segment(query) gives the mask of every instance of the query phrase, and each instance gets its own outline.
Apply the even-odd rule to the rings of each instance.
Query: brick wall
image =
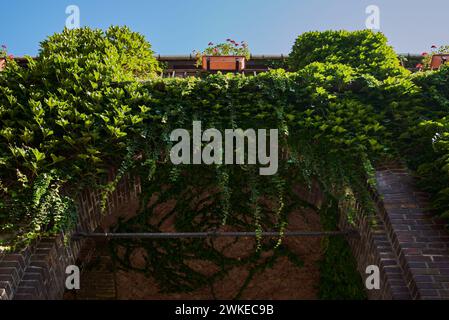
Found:
[[[363,209],[361,205],[357,203],[348,204],[341,206],[341,216],[339,226],[342,230],[351,228],[356,229],[358,233],[358,237],[348,237],[347,239],[357,263],[358,270],[362,276],[363,281],[367,278],[366,270],[367,266],[374,265],[379,267],[380,277],[380,289],[366,290],[368,299],[373,300],[385,300],[396,299],[407,300],[411,298],[409,290],[407,286],[399,263],[395,254],[384,223],[381,213],[381,208],[378,208],[374,214],[367,214]],[[355,213],[352,220],[349,224],[346,213],[350,210]]]
[[[427,194],[417,191],[412,177],[402,165],[390,164],[378,169],[376,174],[378,182],[376,190],[370,190],[377,209],[375,214],[367,215],[359,203],[347,203],[341,206],[340,229],[354,228],[358,231],[359,237],[348,237],[348,241],[363,279],[366,278],[365,270],[368,265],[378,265],[382,284],[380,290],[367,290],[369,299],[449,299],[449,235],[442,222],[427,212],[428,202]],[[62,233],[56,237],[40,239],[27,248],[19,252],[0,256],[0,299],[61,299],[64,291],[65,271],[66,266],[75,263],[86,240],[72,241],[65,246]],[[140,181],[125,177],[108,199],[106,213],[102,215],[100,211],[100,193],[87,190],[82,193],[77,201],[79,218],[76,231],[93,231],[99,227],[105,229],[119,217],[136,211],[138,207],[140,188]],[[320,207],[323,199],[323,195],[316,184],[311,190],[296,189],[297,194],[307,201]],[[355,213],[349,224],[346,214],[350,208]]]
[[[11,254],[0,254],[0,299],[61,299],[64,293],[65,277],[65,270],[67,266],[75,263],[86,240],[80,240],[64,243],[64,235],[60,234],[54,237],[37,239],[33,244],[22,250]],[[133,179],[126,175],[119,183],[116,189],[108,198],[106,212],[101,213],[100,202],[100,193],[90,190],[83,191],[77,201],[78,221],[76,231],[92,232],[100,226],[101,221],[110,216],[116,218],[122,214],[137,209],[141,190],[139,178]],[[114,175],[114,171],[110,172],[110,180]]]
[[[449,299],[449,234],[442,221],[435,217],[429,210],[429,198],[427,194],[419,191],[411,174],[402,163],[390,163],[378,168],[376,172],[377,182],[377,190],[371,190],[372,197],[375,201],[377,210],[375,215],[367,216],[358,204],[354,206],[356,210],[355,227],[359,232],[360,238],[356,239],[352,238],[348,239],[353,253],[356,258],[360,273],[365,276],[365,269],[367,265],[376,265],[380,268],[381,280],[381,290],[368,290],[368,298],[373,299]],[[340,228],[351,227],[343,214]]]
[[[394,252],[382,215],[382,204],[377,202],[378,196],[376,190],[371,190],[373,199],[376,201],[377,206],[375,214],[368,215],[359,203],[355,202],[347,202],[342,204],[339,209],[340,213],[339,230],[346,230],[354,229],[359,234],[355,237],[346,237],[357,264],[357,268],[362,276],[362,280],[366,278],[366,267],[370,265],[375,265],[379,267],[381,288],[378,290],[366,290],[368,299],[377,300],[402,299],[410,299],[411,295],[408,288],[399,263]],[[314,183],[311,189],[299,187],[296,193],[300,198],[320,208],[323,202],[324,196],[317,183]],[[349,223],[348,214],[349,210],[353,213]]]
[[[364,280],[367,276],[366,271],[367,266],[374,265],[379,267],[380,277],[380,290],[366,290],[369,299],[394,300],[425,299],[449,299],[449,233],[443,222],[429,211],[429,196],[417,189],[412,175],[402,163],[390,163],[376,169],[377,187],[374,189],[367,185],[375,205],[375,213],[367,214],[358,202],[345,202],[340,208],[340,217],[339,226],[340,230],[354,229],[358,232],[358,237],[348,237],[347,239],[357,263],[357,267]],[[311,190],[304,189],[299,192],[300,197],[318,207],[321,206],[323,195],[315,183]],[[350,223],[347,215],[349,211],[353,212]]]
[[[413,299],[449,299],[449,232],[445,227],[444,222],[433,215],[428,209],[430,207],[428,195],[418,190],[411,174],[401,164],[389,164],[377,170],[378,192],[383,197],[378,200],[379,206],[383,209],[381,213],[397,260],[401,268],[408,288]]]

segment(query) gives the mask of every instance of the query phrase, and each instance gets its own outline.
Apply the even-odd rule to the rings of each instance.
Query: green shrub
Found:
[[[140,34],[132,32],[127,28],[111,27],[107,31],[93,30],[86,28],[63,31],[50,37],[41,43],[41,49],[36,60],[29,59],[28,68],[21,68],[12,61],[0,76],[0,192],[0,231],[10,233],[26,241],[49,230],[63,229],[64,220],[69,225],[68,216],[72,216],[68,198],[59,195],[59,190],[69,181],[82,177],[88,183],[102,174],[108,166],[121,163],[127,153],[125,139],[128,133],[142,118],[137,110],[132,113],[125,96],[125,88],[137,86],[137,79],[153,79],[159,68],[150,46]],[[116,82],[128,82],[121,88],[114,87]],[[30,202],[37,195],[46,201]],[[48,184],[38,184],[46,174]],[[67,217],[59,217],[66,208]]]
[[[367,73],[380,79],[384,79],[390,76],[404,75],[408,73],[404,68],[400,66],[400,62],[393,48],[388,45],[386,37],[381,33],[377,33],[369,30],[353,31],[340,31],[308,32],[301,35],[297,38],[289,57],[289,61],[290,65],[293,70],[298,70],[314,62],[321,62],[346,64],[363,73]]]
[[[396,129],[402,131],[398,135],[397,148],[402,156],[407,162],[410,168],[416,172],[420,188],[432,194],[433,206],[437,213],[448,219],[449,215],[449,122],[448,114],[449,110],[449,67],[446,66],[437,71],[416,73],[411,79],[418,89],[414,94],[409,94],[399,100],[401,104],[397,103],[395,114],[397,119],[395,123]]]
[[[93,73],[103,81],[121,81],[132,80],[136,78],[152,78],[160,69],[150,45],[141,34],[131,31],[126,27],[113,26],[105,31],[98,29],[82,28],[70,30],[66,29],[61,33],[56,33],[41,43],[41,47],[38,57],[37,62],[48,76],[53,76],[58,80],[62,78],[77,81],[84,80],[80,78],[85,73]]]

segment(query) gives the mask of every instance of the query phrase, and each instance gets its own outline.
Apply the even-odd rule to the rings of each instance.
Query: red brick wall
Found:
[[[428,209],[430,207],[429,196],[417,189],[413,177],[402,165],[391,164],[377,170],[378,191],[382,198],[378,201],[383,209],[381,213],[397,260],[401,268],[408,288],[413,299],[449,299],[449,232],[445,227],[444,222],[433,215]]]
[[[378,265],[380,272],[381,286],[379,290],[367,290],[369,299],[449,299],[449,234],[444,228],[443,222],[435,218],[426,210],[428,206],[427,196],[417,190],[409,173],[401,165],[391,164],[378,169],[377,174],[378,185],[376,190],[370,190],[377,206],[377,212],[372,215],[367,215],[358,203],[349,203],[341,207],[340,229],[354,228],[359,232],[359,237],[347,237],[363,279],[366,278],[365,270],[368,265]],[[65,246],[62,233],[56,237],[41,239],[22,251],[0,256],[0,299],[61,299],[64,291],[65,273],[66,266],[75,263],[86,240],[73,241]],[[114,222],[103,223],[109,219],[113,220],[127,211],[136,211],[140,191],[140,181],[125,177],[108,199],[106,213],[102,215],[100,211],[100,193],[87,190],[81,194],[78,201],[79,221],[76,230],[89,232],[101,227],[106,228]],[[319,207],[322,202],[323,196],[316,184],[310,191],[306,189],[298,191],[303,198]],[[346,213],[350,209],[356,213],[349,224]]]
[[[65,289],[65,270],[67,266],[75,264],[81,248],[86,240],[71,241],[65,245],[64,240],[64,234],[53,237],[40,239],[28,247],[16,253],[0,255],[0,299],[61,299]],[[92,232],[99,226],[101,221],[109,216],[117,216],[130,208],[136,208],[141,190],[139,179],[132,179],[128,176],[125,176],[108,198],[106,212],[101,213],[100,203],[101,197],[100,192],[95,192],[91,190],[87,190],[80,195],[77,202],[78,220],[76,231]],[[111,170],[110,179],[115,175]]]
[[[366,290],[369,300],[411,299],[410,293],[403,276],[401,268],[393,251],[393,248],[381,214],[381,208],[378,208],[375,214],[367,214],[359,204],[354,204],[341,207],[341,218],[339,226],[341,230],[352,228],[358,231],[359,237],[351,237],[347,239],[357,263],[357,267],[364,281],[367,277],[366,270],[367,266],[374,265],[379,267],[380,277],[380,289]],[[353,220],[349,224],[346,213],[349,210],[353,210],[354,214]]]
[[[363,276],[366,266],[370,264],[379,266],[381,277],[381,290],[367,290],[370,299],[449,299],[449,233],[444,226],[444,222],[437,218],[428,210],[430,206],[428,194],[418,191],[412,175],[402,163],[390,163],[376,169],[377,186],[376,190],[371,190],[372,196],[376,203],[377,211],[375,215],[370,217],[363,213],[361,208],[357,206],[356,228],[360,234],[360,239],[348,239],[358,264],[359,270]],[[343,220],[340,224],[342,228],[349,226],[347,221]]]

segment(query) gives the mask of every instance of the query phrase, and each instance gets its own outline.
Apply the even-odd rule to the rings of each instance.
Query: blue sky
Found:
[[[434,0],[427,2],[412,0],[259,0],[157,0],[30,0],[0,0],[0,44],[6,44],[10,52],[17,56],[38,54],[39,43],[49,35],[62,30],[67,17],[65,10],[68,5],[77,5],[80,9],[81,26],[105,28],[111,25],[127,25],[133,30],[143,33],[152,44],[155,51],[160,54],[189,54],[195,49],[200,50],[204,49],[209,41],[220,42],[229,37],[239,41],[247,40],[253,54],[288,54],[296,37],[303,32],[312,30],[343,29],[351,30],[364,29],[367,16],[364,9],[369,5],[377,5],[380,9],[381,31],[385,33],[396,50],[401,53],[407,52],[418,53],[429,50],[430,45],[449,44],[449,26],[447,18],[449,7],[449,0]]]

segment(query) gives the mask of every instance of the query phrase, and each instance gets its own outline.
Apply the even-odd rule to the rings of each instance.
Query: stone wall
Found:
[[[65,289],[65,271],[67,266],[75,264],[82,248],[86,240],[80,240],[64,242],[65,235],[61,234],[55,237],[38,239],[30,246],[16,253],[0,255],[0,299],[61,299]],[[140,182],[139,178],[133,179],[126,175],[119,183],[115,191],[109,195],[105,212],[101,212],[100,204],[101,196],[100,192],[89,190],[82,192],[77,201],[78,222],[75,231],[91,232],[101,227],[101,223],[109,218],[116,219],[120,216],[127,215],[131,212],[136,212],[139,204]],[[111,171],[109,179],[113,178],[115,172]]]

